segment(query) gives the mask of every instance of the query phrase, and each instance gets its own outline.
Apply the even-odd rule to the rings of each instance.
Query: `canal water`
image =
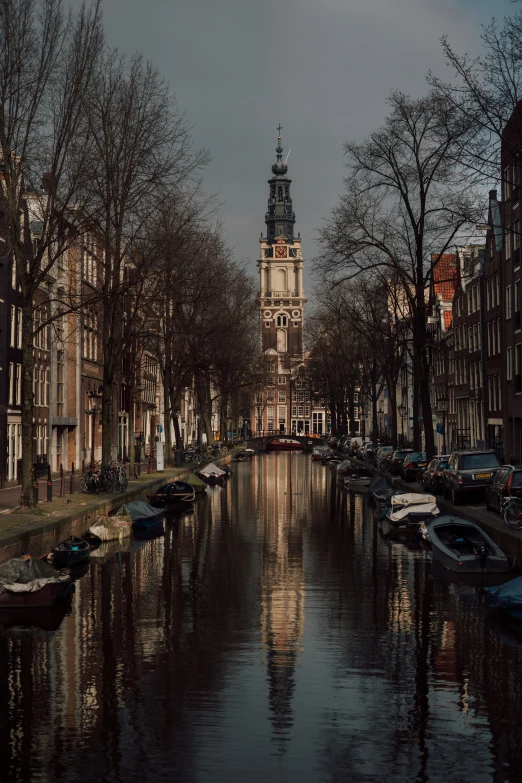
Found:
[[[522,632],[506,625],[484,608],[479,590],[434,575],[427,552],[385,539],[359,496],[346,496],[332,471],[301,453],[259,455],[252,463],[237,464],[226,488],[211,488],[190,512],[168,521],[165,537],[100,550],[78,582],[70,615],[42,621],[42,627],[4,629],[0,634],[0,780],[12,782],[77,783],[164,781],[185,783],[294,783],[352,781],[439,781],[448,783],[522,780]]]

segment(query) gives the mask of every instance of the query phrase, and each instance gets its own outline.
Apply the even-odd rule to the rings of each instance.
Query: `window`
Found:
[[[502,378],[501,374],[497,374],[496,378],[497,382],[497,397],[498,405],[497,410],[502,410],[502,400],[501,396],[502,382]]]
[[[487,325],[487,351],[488,357],[491,356],[492,350],[492,323],[490,320]]]
[[[497,307],[500,303],[500,274],[498,271],[495,276],[496,301],[496,302]]]
[[[486,282],[486,310],[487,310],[491,309],[491,278],[488,278]]]
[[[511,382],[512,379],[512,348],[511,346],[506,349],[506,379]]]
[[[277,317],[277,326],[287,326],[287,318],[285,315],[281,315]]]
[[[278,394],[278,399],[279,403],[286,403],[286,391],[279,391]]]
[[[493,410],[493,376],[489,375],[491,376],[488,376],[488,406],[489,410]]]
[[[469,350],[472,351],[474,350],[473,343],[473,331],[472,327],[468,327],[468,340]]]
[[[519,342],[518,345],[515,345],[515,394],[519,394],[522,390],[522,377],[521,373],[522,361],[522,347]]]
[[[502,182],[502,188],[503,200],[506,201],[509,197],[510,193],[510,189],[509,178],[510,180],[509,168],[507,165],[504,169],[504,174]]]
[[[14,395],[13,391],[14,379],[14,363],[9,363],[9,381],[8,404],[13,406],[14,402]]]
[[[513,238],[512,233],[512,227],[507,225],[505,236],[505,259],[506,261],[510,259],[512,254],[512,242]]]
[[[520,318],[520,280],[517,280],[514,285],[514,324],[515,330],[519,330],[521,325]]]
[[[56,394],[57,410],[57,416],[64,416],[64,353],[62,350],[58,350],[56,356],[56,366],[57,388]]]
[[[11,312],[10,335],[10,346],[13,347],[15,346],[16,324],[16,306],[12,304],[11,308]]]
[[[512,286],[510,285],[506,287],[505,313],[506,315],[506,320],[510,320],[512,313]]]
[[[297,417],[297,406],[292,406],[292,417]]]
[[[286,377],[284,376],[279,376],[278,379],[278,384],[281,385],[286,385]]]

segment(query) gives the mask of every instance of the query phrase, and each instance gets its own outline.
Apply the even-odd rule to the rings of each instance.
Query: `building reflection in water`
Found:
[[[309,494],[309,473],[302,470],[302,462],[295,460],[293,454],[280,452],[260,459],[253,480],[260,489],[257,508],[259,523],[262,535],[260,574],[261,638],[264,648],[269,689],[268,696],[271,720],[280,751],[284,751],[286,741],[290,738],[293,721],[292,701],[295,685],[295,669],[298,664],[304,625],[304,548],[303,541],[305,521],[304,506]]]

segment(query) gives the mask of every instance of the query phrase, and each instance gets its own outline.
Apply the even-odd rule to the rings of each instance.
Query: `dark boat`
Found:
[[[506,556],[493,540],[476,524],[470,520],[448,515],[443,515],[427,523],[427,533],[431,546],[434,560],[438,560],[441,564],[450,570],[462,573],[506,573],[509,569],[509,562]]]
[[[80,537],[72,536],[61,542],[52,550],[53,562],[58,565],[64,567],[71,567],[85,560],[90,558],[90,546],[88,542]]]
[[[133,537],[139,541],[144,541],[153,539],[161,537],[165,534],[165,528],[163,520],[149,527],[145,528],[133,528]]]
[[[368,493],[377,505],[384,503],[389,502],[392,495],[396,490],[391,486],[383,476],[375,476],[372,480],[368,488]]]
[[[270,440],[266,445],[266,450],[302,450],[303,446],[301,442],[295,439],[287,437],[280,437]]]
[[[56,600],[54,604],[50,606],[40,607],[29,607],[24,609],[16,608],[4,608],[0,613],[0,630],[14,633],[18,630],[31,629],[37,628],[43,631],[56,631],[59,627],[65,616],[71,612],[72,600],[72,593],[73,585],[65,596]]]
[[[488,605],[500,609],[511,617],[517,620],[522,620],[522,577],[517,577],[500,586],[490,587],[485,587],[484,592]]]
[[[33,609],[53,606],[58,599],[65,597],[71,592],[72,586],[68,574],[58,571],[44,561],[38,560],[26,556],[8,560],[0,565],[0,610],[9,609]]]
[[[160,487],[153,496],[149,496],[150,504],[155,507],[160,508],[167,508],[184,503],[189,503],[195,500],[195,488],[186,482],[180,481],[174,481]]]
[[[133,531],[147,530],[161,524],[165,517],[165,509],[160,510],[143,501],[135,501],[124,505],[125,510],[132,520]]]

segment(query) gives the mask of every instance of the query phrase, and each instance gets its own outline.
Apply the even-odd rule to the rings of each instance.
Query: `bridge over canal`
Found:
[[[252,448],[258,451],[264,451],[268,442],[281,438],[286,438],[298,441],[302,444],[303,450],[310,451],[317,446],[323,446],[326,444],[326,440],[322,436],[312,435],[297,435],[281,433],[271,433],[273,434],[254,437],[247,439],[247,447]]]

